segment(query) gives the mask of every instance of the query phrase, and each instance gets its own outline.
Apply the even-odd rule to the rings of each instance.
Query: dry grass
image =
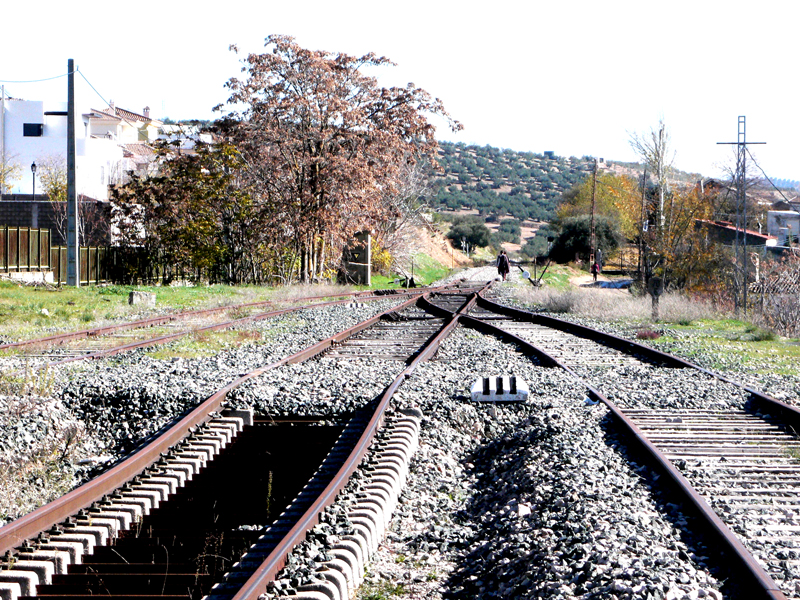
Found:
[[[47,367],[40,369],[33,368],[29,365],[26,365],[24,373],[4,373],[0,372],[0,394],[7,396],[18,396],[27,397],[33,395],[43,397],[49,396],[53,390],[54,376]]]
[[[652,302],[649,296],[635,297],[625,291],[584,288],[562,291],[546,287],[540,288],[526,287],[520,289],[516,296],[519,301],[541,311],[564,314],[566,313],[606,321],[621,321],[648,322],[652,320]],[[702,319],[720,318],[719,314],[708,304],[691,300],[681,294],[665,294],[659,300],[659,321],[686,324]]]
[[[32,432],[24,446],[0,453],[0,523],[16,518],[71,490],[75,484],[75,473],[73,463],[79,455],[83,454],[86,437],[83,423],[52,414],[52,400],[35,396],[5,397],[0,401],[1,419],[9,421],[9,425],[37,422],[44,423],[45,432]]]
[[[356,291],[358,289],[352,286],[320,284],[312,284],[310,285],[296,285],[281,287],[276,289],[272,297],[277,301],[294,301],[300,298],[315,296],[331,297]]]

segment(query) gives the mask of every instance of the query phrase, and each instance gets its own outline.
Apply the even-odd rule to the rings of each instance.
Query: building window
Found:
[[[43,124],[29,123],[23,123],[23,136],[28,137],[41,137],[43,134]]]

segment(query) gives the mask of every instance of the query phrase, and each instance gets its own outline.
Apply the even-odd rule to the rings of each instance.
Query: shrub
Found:
[[[637,339],[648,340],[653,340],[658,339],[661,335],[659,332],[648,329],[641,329],[637,331],[636,336]]]
[[[394,258],[389,251],[383,248],[373,238],[371,246],[371,267],[373,271],[382,275],[389,275],[394,262]]]
[[[583,288],[575,290],[561,291],[547,287],[539,288],[527,287],[519,290],[518,297],[523,303],[531,305],[539,310],[556,313],[568,313],[606,321],[615,321],[630,320],[644,322],[651,321],[652,309],[651,297],[647,295],[639,298],[623,294],[616,290],[608,290],[593,288]],[[659,302],[660,321],[675,323],[687,323],[702,319],[719,317],[717,311],[709,304],[692,300],[683,295],[675,293],[661,295]]]

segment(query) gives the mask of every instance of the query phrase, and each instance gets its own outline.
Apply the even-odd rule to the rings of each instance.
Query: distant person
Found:
[[[505,281],[510,270],[510,262],[505,250],[503,249],[497,259],[496,263],[498,274],[502,276],[503,281]]]
[[[597,280],[599,271],[600,271],[600,267],[598,263],[594,262],[591,267],[591,271],[593,278],[593,279],[596,283]]]

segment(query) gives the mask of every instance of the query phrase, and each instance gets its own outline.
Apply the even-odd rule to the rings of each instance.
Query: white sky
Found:
[[[716,143],[737,141],[737,116],[747,116],[747,140],[768,142],[750,149],[770,177],[800,179],[800,115],[798,108],[799,3],[794,0],[731,1],[675,0],[670,2],[557,0],[509,1],[369,0],[227,1],[210,3],[140,0],[126,3],[41,0],[4,6],[0,31],[0,81],[40,79],[66,73],[68,57],[105,98],[138,113],[148,104],[154,118],[213,118],[212,107],[227,100],[224,82],[239,73],[239,60],[227,47],[234,42],[242,52],[260,52],[268,34],[291,34],[302,46],[359,55],[372,51],[399,64],[378,75],[386,85],[412,81],[443,101],[449,112],[466,127],[457,136],[440,127],[438,138],[539,153],[549,149],[560,155],[591,155],[613,160],[637,160],[628,144],[629,132],[647,133],[662,117],[670,130],[676,168],[712,176],[732,160],[732,149]],[[66,100],[66,78],[47,83],[4,83],[8,95],[33,100]],[[103,108],[102,102],[79,76],[77,84],[78,103]]]

